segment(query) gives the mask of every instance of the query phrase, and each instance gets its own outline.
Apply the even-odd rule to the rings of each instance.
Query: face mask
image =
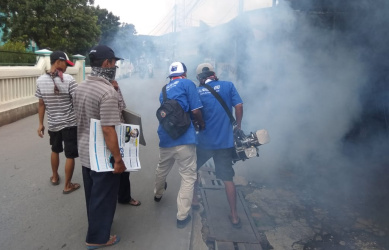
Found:
[[[109,81],[111,81],[115,79],[116,73],[116,66],[111,68],[110,68],[92,67],[91,77],[92,76],[94,76],[101,77]]]
[[[60,68],[55,69],[53,72],[47,72],[47,73],[52,79],[54,86],[54,94],[57,95],[60,93],[59,89],[54,79],[57,77],[58,77],[62,80],[60,81],[63,82],[63,70]]]
[[[52,72],[47,72],[47,74],[49,74],[53,79],[57,77],[59,77],[63,83],[63,72],[61,68],[58,68],[56,69]]]

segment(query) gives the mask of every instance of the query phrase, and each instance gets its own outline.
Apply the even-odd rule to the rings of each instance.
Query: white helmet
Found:
[[[170,65],[169,70],[169,77],[179,76],[187,72],[187,69],[184,63],[180,62],[174,62]]]

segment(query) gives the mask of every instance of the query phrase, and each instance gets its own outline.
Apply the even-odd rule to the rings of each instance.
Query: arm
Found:
[[[118,144],[118,140],[116,132],[114,126],[102,126],[102,129],[105,141],[108,148],[111,152],[113,156],[115,161],[114,165],[114,169],[113,173],[117,173],[119,174],[125,171],[127,169],[126,168],[121,156]]]
[[[45,105],[43,99],[39,99],[38,107],[39,121],[39,126],[37,132],[39,137],[43,138],[45,128],[43,124],[45,112]]]
[[[203,120],[201,111],[200,109],[196,109],[192,111],[191,110],[194,119],[194,123],[195,127],[199,128],[197,129],[200,130],[204,130],[205,128],[205,124]]]
[[[237,129],[241,129],[241,123],[243,115],[243,104],[241,103],[239,104],[238,104],[234,107],[235,111],[235,116],[237,124]]]

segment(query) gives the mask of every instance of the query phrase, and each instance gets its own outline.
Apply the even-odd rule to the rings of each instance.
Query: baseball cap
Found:
[[[169,72],[169,77],[178,76],[179,76],[187,72],[187,69],[184,63],[180,62],[174,62],[170,65]]]
[[[70,61],[66,53],[61,51],[55,51],[51,53],[50,58],[51,63],[53,64],[55,61],[60,60],[66,61],[67,65],[70,66],[74,66],[74,63]]]
[[[214,72],[214,70],[213,66],[209,63],[202,63],[200,64],[199,64],[196,70],[196,74],[198,75],[202,73],[210,71]]]
[[[89,53],[89,57],[94,57],[94,59],[110,59],[123,60],[122,58],[116,57],[114,51],[109,47],[105,45],[98,45],[94,47],[93,47]]]

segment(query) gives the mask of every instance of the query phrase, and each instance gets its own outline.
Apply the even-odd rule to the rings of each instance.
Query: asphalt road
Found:
[[[73,193],[66,195],[62,194],[63,182],[58,186],[52,186],[48,180],[51,175],[49,138],[46,132],[44,139],[39,138],[36,132],[38,125],[38,116],[34,115],[0,128],[0,155],[1,163],[0,188],[1,192],[0,208],[0,249],[85,249],[85,239],[87,228],[87,224],[85,203],[80,162],[76,160],[73,182],[81,183],[81,189]],[[178,172],[173,169],[167,180],[168,184],[168,189],[160,203],[154,203],[153,196],[154,173],[158,159],[158,151],[157,120],[155,116],[155,112],[159,105],[157,97],[161,88],[166,81],[165,76],[156,74],[153,78],[139,79],[136,75],[130,78],[118,80],[129,109],[141,114],[147,146],[140,146],[140,157],[142,168],[139,172],[131,173],[132,193],[133,197],[141,201],[142,205],[138,207],[127,206],[118,204],[111,233],[120,235],[122,241],[109,249],[170,250],[190,249],[191,225],[183,229],[176,229],[176,200],[180,179]],[[59,172],[60,176],[64,181],[64,157],[62,153]]]

